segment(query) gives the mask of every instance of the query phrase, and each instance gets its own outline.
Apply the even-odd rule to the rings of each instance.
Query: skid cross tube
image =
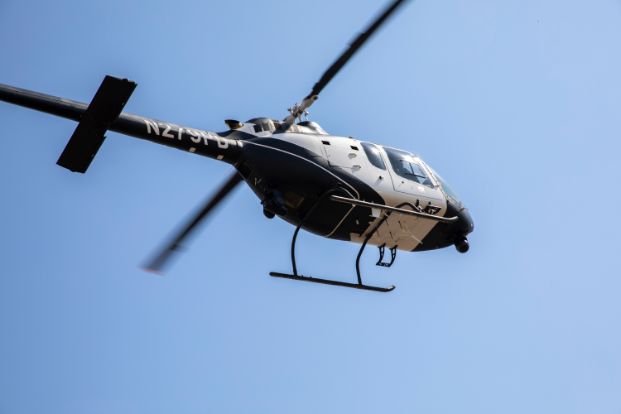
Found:
[[[365,238],[361,247],[359,250],[356,260],[356,267],[357,277],[360,284],[361,282],[360,263],[360,259],[365,248],[368,242],[377,231],[382,224],[387,220],[391,213],[389,212],[385,212],[384,215],[378,222],[371,232],[369,232]],[[393,285],[391,290],[395,288]]]
[[[341,189],[339,188],[335,188],[325,191],[303,217],[297,225],[292,238],[291,247],[291,256],[293,275],[298,277],[295,255],[295,247],[298,234],[302,226],[306,221],[312,214],[320,203],[333,193]]]
[[[370,236],[366,238],[364,244],[359,253],[356,261],[357,283],[353,283],[328,279],[318,278],[307,276],[298,275],[295,254],[295,246],[299,231],[308,218],[310,217],[320,203],[337,191],[344,189],[340,188],[334,188],[324,192],[302,218],[296,227],[291,242],[291,258],[293,274],[289,274],[277,272],[269,272],[270,276],[275,277],[293,280],[311,282],[336,286],[340,286],[378,292],[388,292],[394,290],[396,286],[381,287],[366,285],[362,282],[359,266],[360,255]],[[380,225],[376,226],[371,234],[375,232]]]

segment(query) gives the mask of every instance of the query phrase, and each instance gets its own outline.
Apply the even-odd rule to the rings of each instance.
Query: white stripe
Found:
[[[324,167],[315,162],[301,156],[282,149],[269,146],[249,141],[244,141],[244,144],[249,144],[285,153],[298,158],[312,164],[328,173],[341,182],[351,188],[356,195],[356,199],[360,199],[360,195],[355,188],[341,178],[336,175]],[[335,233],[338,228],[356,206],[352,206],[350,209],[337,224],[332,231],[323,237],[329,237]]]

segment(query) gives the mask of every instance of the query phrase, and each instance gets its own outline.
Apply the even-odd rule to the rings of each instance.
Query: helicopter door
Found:
[[[354,176],[363,182],[369,185],[376,191],[384,193],[392,190],[392,184],[387,171],[387,167],[383,160],[378,147],[374,144],[366,142],[362,142],[349,138],[339,138],[328,141],[323,140],[323,146],[330,165],[344,168]],[[329,141],[329,145],[324,143]]]
[[[329,164],[335,167],[340,167],[346,169],[350,172],[353,172],[361,169],[361,163],[359,160],[361,156],[360,151],[362,150],[359,144],[354,140],[349,138],[331,137],[329,138],[323,136],[321,141]]]

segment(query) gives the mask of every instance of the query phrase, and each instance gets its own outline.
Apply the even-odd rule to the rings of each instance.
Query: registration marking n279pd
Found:
[[[218,145],[219,148],[226,149],[229,145],[228,140],[212,132],[185,128],[172,124],[158,122],[144,118],[144,121],[148,134],[181,141],[185,138],[187,138],[193,143],[198,144],[202,143],[204,145],[209,147],[209,140]]]

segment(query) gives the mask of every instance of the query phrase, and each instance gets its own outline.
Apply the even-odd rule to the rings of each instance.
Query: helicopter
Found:
[[[379,251],[378,267],[390,267],[395,262],[397,251],[425,251],[453,246],[462,254],[469,250],[468,235],[475,229],[469,211],[441,176],[418,156],[409,152],[349,137],[329,134],[316,122],[308,120],[308,110],[318,98],[320,93],[369,39],[408,0],[394,0],[355,39],[324,73],[305,98],[288,109],[289,114],[282,120],[266,117],[257,117],[244,122],[232,119],[225,120],[228,130],[221,132],[213,132],[122,112],[137,84],[127,79],[106,76],[89,104],[6,85],[0,83],[0,100],[79,122],[56,163],[72,172],[85,173],[104,141],[106,132],[111,131],[225,162],[234,167],[234,171],[200,208],[163,246],[145,266],[146,270],[161,273],[175,252],[181,249],[188,237],[241,182],[245,182],[260,200],[264,215],[270,219],[278,217],[295,226],[290,246],[292,273],[270,272],[273,277],[381,292],[393,291],[395,286],[382,287],[364,284],[360,269],[360,260],[366,245],[375,245]],[[298,271],[296,261],[296,240],[301,229],[323,237],[361,244],[355,262],[357,280],[353,282],[302,275]]]

